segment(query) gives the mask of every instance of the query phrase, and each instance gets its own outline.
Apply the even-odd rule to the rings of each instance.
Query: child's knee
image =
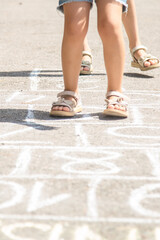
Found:
[[[101,37],[102,38],[106,38],[116,36],[114,37],[118,36],[119,32],[121,29],[121,23],[118,22],[111,19],[107,20],[106,19],[102,19],[98,21],[98,31]]]
[[[69,22],[71,23],[66,24],[65,28],[65,32],[69,37],[74,38],[78,38],[80,41],[81,37],[83,40],[85,36],[87,32],[87,30],[88,28],[87,23],[78,22],[72,21]]]

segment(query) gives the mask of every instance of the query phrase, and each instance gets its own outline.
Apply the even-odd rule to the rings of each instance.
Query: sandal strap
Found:
[[[92,63],[88,61],[83,60],[81,64],[81,67],[86,67],[90,68]]]
[[[56,102],[54,102],[52,103],[52,107],[54,107],[59,106],[57,107],[61,106],[63,107],[67,107],[71,110],[69,111],[73,111],[74,106],[75,108],[73,101],[70,100],[60,99]]]
[[[110,105],[115,105],[124,106],[127,110],[128,105],[127,100],[128,100],[130,99],[121,93],[117,91],[109,91],[108,93],[107,91],[105,102],[106,100],[107,106]],[[112,96],[114,96],[119,97],[115,100],[110,100],[107,98]]]
[[[144,50],[146,53],[147,49],[144,45],[139,45],[130,50],[132,56],[134,57],[134,53],[138,50]]]
[[[130,50],[131,54],[133,58],[133,62],[134,60],[135,62],[140,64],[140,66],[144,67],[144,63],[149,60],[155,60],[159,63],[160,62],[158,58],[150,54],[146,53],[147,49],[145,46],[141,45],[137,46]],[[146,52],[138,59],[136,59],[134,55],[137,50],[143,50]]]
[[[106,98],[107,98],[111,96],[115,96],[120,98],[123,99],[128,99],[128,97],[127,97],[121,93],[117,91],[109,91],[108,93],[107,91]]]
[[[126,102],[119,99],[117,99],[117,101],[110,100],[106,99],[105,102],[106,100],[107,106],[110,105],[116,105],[124,107],[127,109],[128,105],[128,103],[126,103]]]
[[[92,54],[88,51],[82,51],[82,56],[85,56],[86,55],[90,57],[91,59],[91,63],[92,61]]]
[[[80,96],[76,93],[72,91],[65,91],[67,90],[63,91],[57,94],[58,100],[58,101],[52,103],[52,107],[60,106],[67,107],[71,110],[69,111],[73,111],[76,106],[81,105]],[[69,96],[74,98],[76,102],[76,103],[72,100],[68,100],[63,97],[68,96]]]
[[[143,55],[136,61],[143,67],[144,67],[144,63],[149,60],[157,60],[158,64],[159,63],[159,59],[156,57],[150,54],[147,54],[147,53]]]
[[[57,95],[58,98],[62,98],[66,96],[70,96],[74,98],[76,101],[77,102],[79,98],[79,95],[76,93],[72,91],[68,91],[67,90],[63,91],[57,94]]]

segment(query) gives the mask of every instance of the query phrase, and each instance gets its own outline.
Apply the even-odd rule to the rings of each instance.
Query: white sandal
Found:
[[[105,100],[107,104],[107,108],[105,109],[103,113],[106,115],[121,117],[128,117],[128,103],[126,102],[128,99],[128,98],[119,92],[115,91],[110,91],[106,94],[106,98]],[[117,105],[125,108],[124,112],[123,110],[119,110],[114,108],[112,109],[108,108],[109,105],[113,105],[113,106]],[[118,98],[116,99],[117,100],[107,99],[112,96],[116,96]]]
[[[78,94],[72,91],[62,91],[64,92],[60,92],[57,96],[59,101],[53,102],[52,107],[50,112],[50,116],[70,117],[77,115],[75,114],[82,111],[82,109],[80,97]],[[68,107],[70,111],[54,110],[53,107],[58,107],[56,106],[60,107],[60,106],[64,107]],[[66,100],[65,98],[66,96],[70,96],[70,97],[74,98],[75,101],[71,100]]]
[[[80,75],[90,75],[92,73],[93,69],[92,62],[92,57],[91,53],[87,51],[83,51],[82,53],[82,57],[85,56],[89,56],[91,60],[91,61],[88,61],[82,60],[81,64],[81,68],[87,67],[89,70],[82,70],[80,71]]]
[[[147,54],[147,48],[145,46],[141,45],[140,45],[138,46],[137,46],[130,50],[133,60],[131,63],[131,66],[135,68],[139,68],[141,71],[145,71],[153,69],[160,67],[160,63],[158,58],[150,54]],[[139,50],[143,50],[146,52],[138,59],[136,59],[134,55],[136,51],[138,51]],[[154,64],[147,67],[145,66],[144,65],[145,62],[149,60],[157,60],[157,64]]]

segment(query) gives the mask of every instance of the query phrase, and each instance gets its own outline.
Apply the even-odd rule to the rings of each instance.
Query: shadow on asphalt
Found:
[[[89,119],[90,117],[98,119],[104,121],[111,121],[120,120],[123,118],[116,117],[106,116],[101,112],[87,114],[83,113],[85,114],[80,113],[73,117],[72,118],[68,117],[50,117],[48,112],[35,110],[32,111],[31,115],[27,120],[28,110],[26,109],[0,109],[0,122],[17,124],[20,125],[25,126],[36,129],[36,130],[45,131],[53,130],[57,130],[61,127],[54,127],[48,126],[41,124],[35,122],[36,118],[38,120],[54,121],[55,120],[64,121],[64,119],[66,120],[73,119],[77,120],[82,118],[88,120],[88,125],[90,120]]]
[[[34,74],[37,78],[36,69],[35,71],[35,75],[33,71],[18,71],[4,72],[0,72],[0,77],[32,77],[30,76],[34,77]],[[40,74],[39,72],[38,77],[62,77],[62,75],[63,77],[62,70],[40,70]]]
[[[105,115],[102,113],[100,113],[99,116],[99,120],[108,121],[119,121],[117,120],[122,121],[124,119],[125,120],[128,118],[114,116],[109,116]]]
[[[73,119],[77,120],[80,119],[84,119],[88,120],[88,125],[90,122],[89,118],[91,118],[89,117],[104,121],[109,121],[120,120],[125,119],[127,118],[112,116],[107,116],[102,113],[103,112],[98,112],[96,113],[91,113],[87,114],[83,113],[79,113],[73,117],[50,117],[54,120],[64,121],[64,119],[66,120]]]
[[[30,71],[13,71],[9,72],[0,72],[0,77],[32,77],[30,76],[34,77],[34,72]],[[38,77],[62,77],[63,75],[62,70],[40,70],[40,74],[39,72]],[[151,76],[147,74],[135,73],[124,73],[124,77],[125,76],[133,78],[154,78],[154,76]],[[90,74],[93,76],[104,76],[107,74],[103,72],[101,73],[95,73],[97,72]],[[82,76],[86,76],[86,77],[89,75],[80,75]],[[37,77],[36,73],[35,71],[35,76]]]
[[[50,117],[48,112],[35,110],[32,111],[28,119],[26,119],[26,118],[28,114],[28,110],[26,109],[0,109],[0,122],[4,122],[13,123],[26,126],[31,127],[35,129],[43,131],[50,130],[56,130],[60,129],[58,127],[54,127],[48,126],[41,124],[35,122],[36,118],[38,120],[51,120],[51,117]]]
[[[146,74],[134,73],[124,73],[124,76],[135,78],[148,78],[146,79],[150,78],[154,78],[154,76],[151,76]]]

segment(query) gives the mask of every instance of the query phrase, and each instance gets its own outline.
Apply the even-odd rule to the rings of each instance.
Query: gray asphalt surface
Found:
[[[125,32],[126,59],[123,88],[125,93],[130,99],[129,119],[119,119],[102,116],[107,80],[104,69],[101,43],[96,28],[96,7],[92,8],[90,26],[88,35],[90,45],[92,50],[94,71],[91,76],[80,76],[79,84],[83,105],[83,112],[72,119],[61,119],[48,117],[52,102],[56,99],[56,94],[63,89],[63,80],[60,55],[61,43],[63,28],[63,16],[56,11],[56,0],[0,0],[0,48],[1,52],[0,85],[0,222],[0,240],[121,240],[160,240],[160,69],[144,72],[130,67],[131,58],[128,47],[128,42]],[[149,51],[160,58],[160,17],[159,13],[160,5],[160,0],[136,0],[137,13],[142,43],[148,47]]]

